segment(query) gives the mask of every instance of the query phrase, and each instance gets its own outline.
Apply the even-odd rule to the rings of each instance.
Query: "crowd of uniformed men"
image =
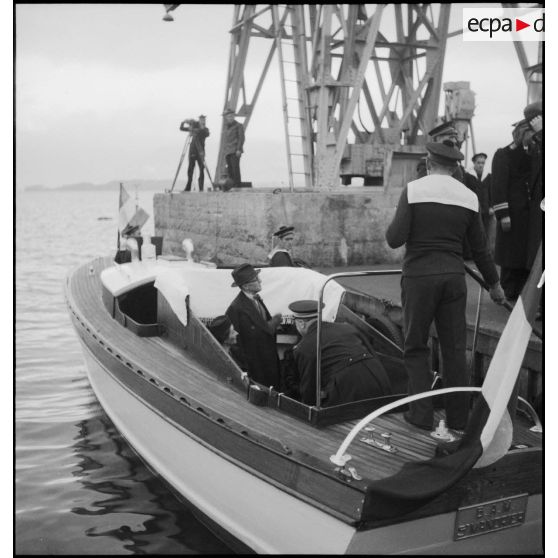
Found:
[[[464,260],[473,259],[489,288],[490,297],[498,304],[515,301],[520,294],[542,240],[544,194],[543,189],[543,129],[542,106],[540,102],[526,106],[523,119],[513,125],[512,142],[494,153],[491,174],[485,168],[487,154],[478,152],[473,155],[474,172],[465,172],[457,131],[448,122],[430,131],[431,142],[426,144],[427,155],[417,168],[417,178],[403,188],[395,214],[386,232],[386,240],[391,248],[405,247],[401,284],[404,342],[404,360],[409,382],[409,395],[431,390],[432,381],[428,343],[431,324],[436,326],[442,358],[444,387],[466,386],[469,382],[466,360],[466,323],[465,312],[467,297]],[[262,289],[258,270],[246,262],[232,271],[234,283],[241,290],[224,315],[213,322],[212,331],[253,380],[267,386],[272,386],[310,405],[316,404],[316,346],[318,302],[310,300],[295,301],[290,305],[301,340],[279,361],[274,337],[281,322],[281,315],[271,316],[258,292]],[[389,378],[369,341],[355,328],[348,324],[323,322],[322,327],[320,405],[327,406],[391,394]],[[306,265],[292,256],[294,226],[282,226],[273,234],[272,251],[268,256],[271,266]],[[445,404],[447,426],[455,431],[463,431],[467,422],[469,403],[468,394],[461,392],[447,396]],[[405,420],[419,428],[431,430],[434,418],[432,399],[420,399],[410,404]]]

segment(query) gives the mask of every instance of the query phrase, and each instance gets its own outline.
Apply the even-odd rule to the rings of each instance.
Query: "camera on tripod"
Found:
[[[188,131],[192,132],[195,130],[200,128],[200,123],[198,120],[194,119],[190,118],[192,119],[185,119],[181,124],[180,129],[183,131]]]

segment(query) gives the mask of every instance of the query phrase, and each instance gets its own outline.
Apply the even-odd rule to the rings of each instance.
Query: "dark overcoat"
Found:
[[[533,138],[533,142],[530,155],[531,161],[530,195],[529,208],[529,226],[526,269],[531,269],[540,244],[542,240],[542,235],[544,219],[544,214],[540,206],[541,202],[544,198],[544,181],[543,172],[544,146],[542,133],[537,133]]]
[[[511,269],[526,269],[529,223],[529,185],[531,177],[531,159],[522,147],[512,149],[508,146],[499,149],[495,152],[492,163],[492,188],[491,195],[496,217],[498,221],[494,259],[496,263],[503,267]],[[505,233],[501,227],[501,219],[508,216],[511,220],[511,230]]]
[[[290,254],[287,250],[278,250],[273,253],[270,262],[270,267],[295,267],[295,264]]]
[[[323,322],[321,333],[321,368],[322,406],[328,406],[392,394],[388,376],[382,364],[378,359],[371,345],[364,339],[356,328],[350,324]],[[293,351],[293,356],[299,378],[299,391],[302,402],[313,406],[316,401],[316,359],[317,324],[315,321]]]
[[[238,334],[238,343],[241,349],[249,377],[253,380],[267,386],[280,387],[279,361],[276,346],[275,331],[273,331],[268,322],[272,318],[264,303],[266,315],[265,321],[253,301],[241,291],[232,302],[226,312]]]

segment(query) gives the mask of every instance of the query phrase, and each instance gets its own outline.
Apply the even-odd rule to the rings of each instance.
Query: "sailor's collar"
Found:
[[[407,196],[409,204],[427,203],[437,203],[458,206],[478,212],[479,203],[477,195],[460,182],[452,177],[445,175],[429,175],[413,181],[408,184],[407,191]]]

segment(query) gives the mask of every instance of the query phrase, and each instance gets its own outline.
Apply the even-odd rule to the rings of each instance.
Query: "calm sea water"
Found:
[[[63,295],[63,282],[69,270],[93,257],[112,253],[116,246],[118,192],[20,192],[16,198],[16,392],[15,548],[18,554],[185,554],[230,553],[229,549],[193,517],[186,507],[176,499],[163,482],[149,471],[121,437],[98,403],[88,382],[79,344],[66,310]],[[152,215],[152,192],[139,192],[139,204]],[[151,218],[143,230],[153,233]]]

